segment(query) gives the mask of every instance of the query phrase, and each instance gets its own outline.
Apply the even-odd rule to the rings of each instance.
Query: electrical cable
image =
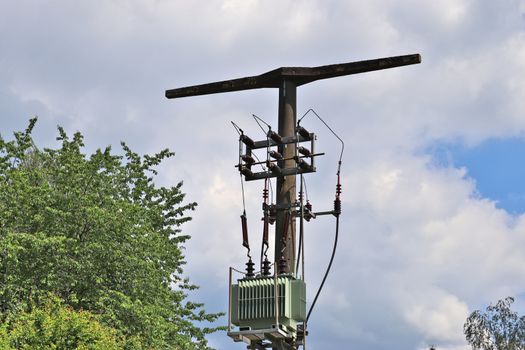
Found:
[[[336,253],[338,241],[339,225],[339,216],[340,215],[336,216],[336,224],[335,235],[334,244],[331,257],[326,271],[322,281],[308,312],[306,319],[306,323],[307,323],[309,319],[315,305],[329,273]]]
[[[303,118],[307,116],[310,112],[314,114],[331,132],[341,143],[341,150],[338,162],[337,171],[337,175],[336,198],[334,202],[334,209],[333,213],[336,218],[336,223],[335,232],[334,243],[330,260],[320,285],[308,312],[305,323],[305,333],[306,331],[306,325],[308,321],[329,274],[334,260],[337,249],[339,233],[339,219],[341,211],[341,207],[340,194],[341,192],[340,175],[342,160],[344,149],[344,142],[335,132],[313,109],[309,109],[299,120],[297,123],[299,125]]]
[[[267,252],[269,248],[268,229],[269,221],[268,215],[269,217],[268,202],[268,184],[269,180],[267,177],[265,180],[265,184],[263,192],[263,206],[264,210],[263,225],[263,238],[261,246],[261,255],[260,259],[261,267],[261,271],[264,271],[263,256],[267,261]]]
[[[304,220],[304,213],[303,192],[303,174],[301,174],[300,177],[300,222],[298,252],[296,262],[295,274],[297,275],[299,270],[299,266],[301,257],[301,253],[303,242],[303,236],[304,228],[303,230]],[[304,281],[304,269],[302,272],[302,278]],[[303,255],[304,257],[304,253],[303,251]],[[304,262],[304,258],[303,256],[303,260]]]
[[[308,203],[309,198],[308,200],[308,195],[307,184],[306,180],[301,173],[302,181],[304,182],[304,186],[305,198]]]

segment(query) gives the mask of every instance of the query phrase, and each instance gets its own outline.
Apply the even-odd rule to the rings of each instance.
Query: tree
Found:
[[[41,307],[35,307],[31,311],[14,314],[9,320],[0,325],[0,348],[4,350],[27,349],[69,349],[92,350],[120,350],[125,349],[126,344],[116,336],[115,330],[100,324],[96,316],[86,311],[75,311],[70,307],[64,306],[58,298],[52,297]]]
[[[518,317],[517,313],[511,310],[510,306],[514,301],[513,297],[509,297],[500,300],[494,305],[489,305],[484,313],[478,310],[473,312],[468,318],[464,326],[464,331],[467,341],[474,349],[487,350],[525,350],[525,316]]]
[[[218,329],[194,326],[195,321],[214,321],[221,315],[205,313],[200,304],[187,301],[187,291],[197,288],[182,276],[185,262],[181,245],[190,237],[181,233],[180,226],[191,219],[185,212],[195,209],[197,203],[185,203],[180,183],[173,187],[159,187],[155,185],[156,166],[174,154],[166,149],[154,155],[139,156],[122,143],[124,156],[113,155],[109,146],[88,156],[83,153],[83,136],[77,132],[71,139],[60,126],[57,139],[61,145],[56,149],[40,149],[34,144],[31,134],[37,119],[32,119],[24,132],[16,132],[14,140],[7,142],[0,137],[0,322],[7,320],[13,314],[30,311],[32,305],[41,306],[52,293],[75,310],[86,310],[99,317],[101,323],[116,330],[119,336],[125,337],[134,348],[155,349],[208,349],[205,335]]]

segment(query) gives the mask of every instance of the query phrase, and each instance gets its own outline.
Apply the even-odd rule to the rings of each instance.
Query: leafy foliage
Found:
[[[525,316],[519,317],[516,312],[512,311],[510,307],[514,300],[512,297],[508,297],[503,300],[499,300],[495,305],[489,305],[484,313],[478,310],[473,312],[468,318],[464,326],[464,331],[467,341],[474,349],[489,350],[525,350]]]
[[[185,349],[208,349],[205,335],[218,328],[200,328],[194,325],[195,321],[215,321],[219,315],[206,313],[200,304],[187,301],[186,291],[197,288],[182,277],[184,261],[181,245],[190,237],[181,233],[180,226],[191,219],[185,213],[196,208],[196,203],[183,204],[184,198],[180,183],[173,187],[158,187],[152,182],[157,173],[154,168],[174,153],[166,149],[155,155],[141,157],[122,143],[125,156],[112,155],[110,147],[87,156],[82,151],[84,138],[78,132],[71,138],[59,127],[60,148],[39,150],[30,135],[37,119],[32,119],[25,132],[15,132],[15,140],[7,142],[0,137],[0,321],[5,321],[10,315],[30,311],[32,303],[41,307],[51,292],[75,310],[87,310],[100,317],[100,323],[117,330],[119,336],[126,337],[133,348],[156,349],[172,348]]]
[[[76,311],[69,307],[62,305],[59,298],[51,298],[41,307],[34,308],[29,312],[21,312],[14,315],[0,326],[0,348],[4,350],[27,349],[69,349],[92,350],[120,350],[125,348],[125,343],[117,338],[115,330],[100,324],[94,315],[86,311]]]

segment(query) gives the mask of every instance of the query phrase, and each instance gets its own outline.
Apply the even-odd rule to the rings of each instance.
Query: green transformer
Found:
[[[253,331],[278,327],[285,330],[293,336],[297,333],[297,326],[306,320],[306,287],[304,281],[295,278],[290,275],[281,275],[277,277],[267,277],[247,278],[238,280],[238,283],[231,286],[231,300],[230,311],[232,324],[238,326],[241,331],[246,330],[251,330]]]

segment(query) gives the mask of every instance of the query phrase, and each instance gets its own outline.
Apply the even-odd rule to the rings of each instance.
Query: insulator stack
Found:
[[[268,179],[265,179],[265,186],[263,190],[263,208],[264,212],[263,223],[263,245],[269,246],[269,211],[267,203],[268,202],[269,192],[267,187],[268,185]]]
[[[342,187],[340,181],[340,174],[338,170],[337,177],[336,193],[336,197],[339,197],[342,191]]]
[[[286,260],[284,256],[282,254],[281,257],[279,260],[278,264],[278,268],[279,274],[289,273],[288,272],[288,265]]]
[[[335,216],[339,216],[341,212],[341,202],[340,198],[341,190],[341,186],[339,178],[339,174],[338,177],[338,182],[336,186],[336,197],[334,201],[334,214]]]
[[[334,213],[336,216],[340,215],[341,211],[341,200],[338,198],[337,197],[334,201]]]
[[[308,200],[307,203],[305,205],[305,210],[306,208],[304,215],[305,220],[309,222],[312,218],[312,205]]]
[[[254,265],[254,264],[251,258],[250,258],[248,262],[246,264],[246,278],[251,278],[255,277],[254,270],[255,272]]]
[[[275,223],[276,219],[276,210],[274,206],[270,206],[269,213],[269,224],[272,225]]]
[[[262,270],[261,272],[263,276],[270,276],[271,274],[271,270],[270,272],[271,264],[270,262],[266,257],[262,264]]]

